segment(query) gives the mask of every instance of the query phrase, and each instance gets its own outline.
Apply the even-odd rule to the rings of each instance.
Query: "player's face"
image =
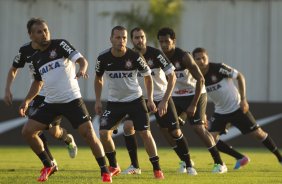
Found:
[[[40,46],[44,46],[43,47],[49,44],[50,40],[50,33],[48,27],[45,23],[41,24],[34,24],[31,29],[30,37],[32,41],[36,43]]]
[[[175,39],[171,39],[169,35],[165,35],[167,36],[159,36],[159,38],[158,38],[160,46],[163,52],[166,53],[171,51],[175,49]]]
[[[113,35],[111,37],[112,48],[120,52],[122,51],[126,51],[127,37],[127,31],[125,30],[114,30]]]
[[[206,68],[208,66],[209,60],[208,55],[206,53],[202,52],[197,52],[199,53],[195,53],[194,58],[195,61],[198,66],[201,70]]]
[[[135,31],[133,32],[132,43],[135,49],[139,50],[139,51],[146,48],[146,37],[144,31],[140,30],[141,31]]]

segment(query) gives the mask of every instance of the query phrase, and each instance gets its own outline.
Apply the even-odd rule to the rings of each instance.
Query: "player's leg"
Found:
[[[182,166],[182,172],[184,171],[183,170],[189,174],[190,175],[197,175],[196,171],[193,167],[191,161],[188,147],[188,143],[186,138],[183,134],[179,126],[179,123],[177,114],[174,103],[173,103],[172,99],[169,99],[167,109],[167,113],[161,117],[156,112],[155,115],[158,123],[162,133],[167,141],[173,148],[176,153],[182,162],[183,161],[185,164],[184,170]],[[154,102],[158,105],[160,103],[158,102]]]
[[[247,113],[243,113],[240,108],[235,114],[234,116],[237,121],[232,123],[242,132],[242,134],[249,134],[259,141],[262,142],[265,147],[275,155],[280,163],[282,163],[282,157],[277,146],[270,136],[264,131],[262,130],[256,122],[256,121],[251,112],[249,110]]]
[[[227,168],[225,164],[223,162],[220,155],[215,143],[214,139],[210,132],[206,129],[205,125],[206,117],[207,94],[202,94],[197,105],[197,108],[194,117],[190,118],[189,121],[194,131],[204,143],[208,149],[214,161],[214,165],[213,172],[216,173],[225,173],[227,172]]]
[[[45,97],[43,96],[38,95],[38,97],[37,95],[29,105],[28,110],[28,117],[29,117],[35,114],[38,110],[38,109],[40,106],[44,101]],[[52,161],[57,167],[56,169],[58,170],[57,162],[56,161],[51,153],[50,148],[49,150],[48,142],[43,132],[44,131],[42,131],[38,133],[39,137],[42,141],[44,146],[44,148],[46,152],[49,156]],[[48,129],[47,127],[46,129]]]
[[[29,120],[24,126],[22,130],[22,134],[25,139],[32,149],[33,151],[39,158],[43,164],[44,166],[42,170],[41,169],[41,174],[39,178],[38,179],[40,182],[48,180],[48,177],[56,171],[56,167],[52,162],[52,161],[47,153],[44,148],[44,145],[41,139],[39,138],[38,133],[48,127],[46,124],[44,124],[32,119],[29,119]]]
[[[112,175],[114,176],[118,175],[121,171],[120,167],[118,164],[116,157],[116,151],[114,142],[112,138],[113,130],[120,121],[126,114],[125,115],[126,110],[124,110],[124,107],[126,107],[126,102],[125,105],[120,105],[120,103],[114,103],[108,102],[107,104],[107,108],[104,112],[101,118],[100,123],[100,132],[99,130],[100,135],[100,139],[103,145],[106,155],[107,158],[109,162],[109,169]]]
[[[135,133],[134,126],[132,121],[128,119],[126,119],[125,118],[123,127],[124,131],[124,138],[126,147],[128,151],[129,157],[130,155],[131,164],[127,169],[122,172],[122,174],[141,174],[141,170],[139,165],[137,153],[137,141]]]
[[[111,175],[106,165],[105,154],[103,147],[100,141],[96,135],[93,128],[91,121],[91,118],[82,99],[81,98],[72,101],[68,103],[60,105],[59,108],[63,115],[71,122],[72,126],[76,129],[78,129],[79,134],[80,134],[91,149],[92,153],[96,160],[100,168],[103,183],[104,182],[111,182],[112,180]]]
[[[209,123],[209,130],[211,133],[213,137],[216,142],[217,149],[221,152],[225,153],[235,158],[236,159],[236,163],[235,164],[234,169],[238,169],[242,167],[243,166],[247,165],[250,161],[249,157],[240,153],[225,142],[219,139],[219,135],[222,134],[226,134],[227,132],[227,122],[229,122],[233,121],[233,118],[232,117],[230,118],[225,115],[216,114],[216,112],[212,117],[210,122]]]
[[[61,127],[60,128],[61,118],[62,120],[61,116],[58,116],[54,122],[53,122],[51,127],[49,129],[49,133],[55,138],[64,142],[67,146],[66,145],[70,158],[75,158],[77,154],[78,149],[74,139],[72,135],[67,132],[67,130]]]
[[[146,104],[143,98],[139,98],[132,103],[128,105],[127,110],[128,113],[134,124],[134,127],[141,137],[142,141],[143,139],[144,146],[149,157],[149,159],[153,167],[154,175],[156,179],[164,179],[164,176],[161,170],[159,163],[159,157],[157,153],[157,149],[154,138],[153,137],[150,130],[149,129],[150,122],[149,121],[149,116]]]

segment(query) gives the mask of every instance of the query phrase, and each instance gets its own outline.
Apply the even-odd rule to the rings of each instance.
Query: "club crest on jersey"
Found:
[[[217,82],[218,79],[217,78],[215,75],[212,75],[211,78],[212,82]]]
[[[134,66],[132,66],[132,61],[131,60],[127,60],[126,62],[125,60],[125,67],[126,69],[130,69]]]
[[[50,53],[49,58],[52,59],[56,58],[57,55],[56,50],[55,48],[54,50],[50,51]]]
[[[180,62],[178,61],[175,62],[175,67],[176,69],[180,69],[181,67]]]
[[[151,69],[154,65],[153,61],[150,57],[147,61],[148,64]]]

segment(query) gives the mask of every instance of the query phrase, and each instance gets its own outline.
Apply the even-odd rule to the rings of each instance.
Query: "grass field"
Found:
[[[197,176],[189,176],[185,174],[177,174],[178,160],[174,152],[167,148],[159,148],[160,163],[165,176],[164,180],[160,181],[153,179],[152,167],[143,148],[139,150],[139,160],[142,171],[142,175],[120,175],[113,178],[113,183],[124,184],[137,183],[148,184],[155,183],[172,184],[197,183],[202,184],[206,183],[227,184],[244,183],[253,184],[257,183],[262,184],[282,183],[282,167],[277,161],[275,157],[264,149],[241,149],[239,150],[248,155],[251,159],[250,164],[239,170],[235,171],[232,169],[235,163],[234,159],[226,155],[222,154],[223,159],[230,171],[226,174],[211,174],[212,164],[212,160],[206,149],[202,148],[190,148],[192,158],[195,164],[198,174]],[[52,151],[59,165],[59,171],[50,177],[46,183],[71,184],[101,183],[98,166],[89,149],[85,147],[80,147],[76,159],[70,159],[68,155],[67,150],[61,147],[51,147]],[[39,160],[28,147],[1,147],[0,148],[0,184],[18,183],[22,184],[31,183],[38,183],[36,180],[39,175],[39,171],[42,166]],[[117,148],[117,159],[122,169],[126,169],[129,164],[129,158],[126,150],[122,148]]]

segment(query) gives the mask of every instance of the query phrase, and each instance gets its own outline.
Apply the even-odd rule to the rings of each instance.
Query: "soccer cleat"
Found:
[[[241,167],[247,165],[250,161],[250,159],[246,156],[245,156],[242,158],[237,160],[233,169],[236,170],[240,169]]]
[[[181,173],[187,173],[186,164],[184,161],[180,161],[179,163],[179,167],[178,172]]]
[[[178,172],[181,173],[187,173],[186,164],[184,161],[180,161],[179,163],[179,167]],[[195,164],[193,160],[192,159],[190,160],[191,162],[192,167],[194,167]]]
[[[187,174],[190,175],[194,176],[197,175],[197,171],[192,167],[188,167],[187,170]]]
[[[214,164],[214,166],[212,172],[215,173],[221,174],[226,173],[227,173],[227,169],[228,170],[225,164],[223,162],[223,165],[218,164]]]
[[[111,173],[102,173],[102,182],[112,183],[112,178]]]
[[[36,180],[39,182],[43,182],[47,181],[49,176],[55,172],[55,170],[56,166],[54,165],[50,167],[45,167],[41,170],[41,174],[39,178]]]
[[[67,145],[67,150],[68,148],[69,155],[71,158],[75,158],[77,154],[77,151],[78,149],[73,137],[71,134],[67,134],[69,138],[70,137],[72,140],[72,142]]]
[[[51,162],[54,167],[55,165],[55,167],[54,171],[49,175],[51,175],[59,170],[58,165],[55,159],[54,158]]]
[[[136,174],[140,175],[141,173],[141,169],[140,168],[136,168],[132,165],[130,165],[127,169],[122,172],[122,174]]]
[[[117,167],[113,167],[109,166],[109,170],[111,174],[111,176],[116,176],[120,174],[121,172],[120,166],[118,164]]]
[[[160,170],[154,170],[154,175],[155,179],[161,179],[159,180],[164,179],[164,176],[162,171]]]

